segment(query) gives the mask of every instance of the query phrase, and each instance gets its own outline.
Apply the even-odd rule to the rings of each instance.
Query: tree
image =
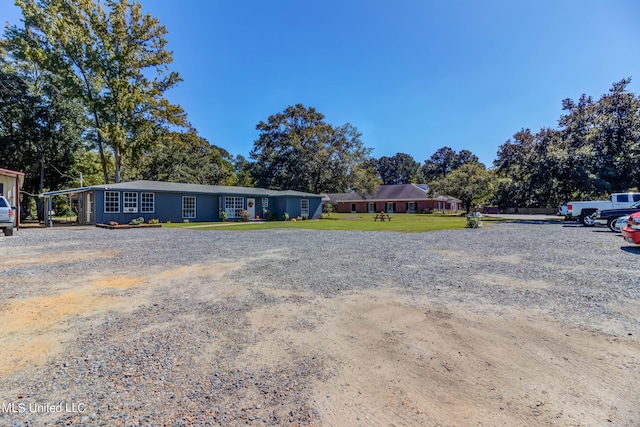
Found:
[[[594,164],[594,170],[607,192],[625,191],[632,187],[640,185],[640,112],[640,99],[626,90],[631,78],[614,83],[608,94],[603,95],[596,104],[596,130],[593,136]]]
[[[3,166],[25,172],[25,178],[23,187],[21,212],[25,215],[30,211],[30,194],[36,194],[46,189],[56,189],[73,181],[78,174],[73,169],[75,156],[82,146],[81,134],[85,124],[81,108],[62,95],[58,88],[41,76],[37,82],[33,74],[20,71],[4,62],[0,66],[0,158],[3,162]],[[43,218],[43,212],[39,209],[39,218]]]
[[[445,178],[447,174],[451,172],[455,164],[456,156],[456,152],[451,148],[446,146],[437,150],[429,159],[425,161],[421,169],[422,174],[427,183],[440,178]]]
[[[164,136],[159,147],[152,150],[140,157],[137,175],[130,177],[134,179],[140,179],[212,185],[223,185],[232,184],[234,179],[233,167],[229,153],[225,150],[210,144],[204,139],[200,137],[193,131],[185,133],[173,132]],[[135,170],[132,166],[129,170]]]
[[[436,181],[432,184],[432,188],[436,193],[449,195],[460,199],[465,207],[468,214],[473,206],[492,197],[492,172],[487,170],[483,165],[477,162],[465,164],[450,172],[446,177]]]
[[[127,0],[107,0],[103,3],[90,0],[16,0],[24,15],[24,28],[11,27],[7,32],[7,46],[18,58],[30,60],[57,76],[59,85],[67,89],[70,95],[82,101],[92,121],[92,137],[100,154],[105,184],[109,181],[106,148],[111,149],[115,162],[115,181],[120,182],[123,159],[138,156],[158,140],[158,135],[166,132],[168,126],[186,126],[186,118],[181,108],[170,104],[163,96],[164,92],[177,84],[181,80],[176,72],[164,74],[172,59],[171,52],[166,50],[165,28],[149,14],[142,15],[141,4]]]
[[[361,134],[350,124],[334,127],[324,121],[324,116],[312,107],[307,108],[300,104],[286,108],[283,112],[270,116],[266,122],[261,122],[255,127],[260,133],[249,156],[253,159],[251,167],[252,175],[258,186],[279,190],[289,189],[313,193],[357,191],[362,194],[373,192],[377,184],[375,172],[369,167],[371,149],[365,147],[360,138]]]
[[[419,171],[424,181],[428,183],[446,177],[449,173],[465,164],[472,163],[479,163],[478,157],[468,150],[462,150],[458,153],[451,148],[446,146],[439,149],[427,160],[423,164]]]
[[[420,165],[415,161],[413,157],[408,154],[402,153],[398,153],[391,157],[384,156],[377,160],[374,159],[371,163],[372,168],[379,174],[383,184],[405,184],[413,182],[417,182]]]

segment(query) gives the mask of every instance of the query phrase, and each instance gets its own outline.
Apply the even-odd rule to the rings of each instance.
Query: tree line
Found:
[[[316,109],[299,104],[290,106],[255,125],[258,135],[248,159],[211,144],[189,122],[186,110],[168,100],[164,93],[182,81],[178,73],[170,70],[173,55],[166,47],[167,29],[132,0],[16,0],[23,13],[23,26],[8,26],[0,43],[0,158],[1,166],[25,172],[25,204],[30,194],[79,185],[80,172],[86,185],[142,179],[190,183],[253,186],[321,193],[356,191],[363,195],[372,193],[379,184],[428,183],[434,194],[447,194],[460,198],[468,209],[479,203],[513,206],[554,207],[571,199],[597,196],[608,192],[638,187],[640,178],[639,149],[640,99],[628,91],[629,78],[614,84],[611,90],[596,101],[584,94],[578,101],[562,100],[563,112],[557,129],[545,128],[535,134],[524,128],[501,146],[490,170],[470,151],[443,147],[421,163],[405,152],[374,159],[356,127],[350,124],[332,125]]]

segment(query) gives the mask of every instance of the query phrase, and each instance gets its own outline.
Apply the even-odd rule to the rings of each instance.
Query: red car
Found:
[[[622,235],[625,240],[629,243],[640,244],[640,212],[633,214],[628,218],[627,226],[622,229]]]

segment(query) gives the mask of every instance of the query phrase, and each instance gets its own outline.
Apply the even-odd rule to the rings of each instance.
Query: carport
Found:
[[[61,190],[42,193],[39,197],[44,199],[47,214],[46,221],[47,226],[53,227],[53,207],[52,200],[54,196],[67,196],[70,204],[77,203],[77,224],[92,224],[95,222],[94,209],[94,192],[92,188],[88,187],[78,188]]]

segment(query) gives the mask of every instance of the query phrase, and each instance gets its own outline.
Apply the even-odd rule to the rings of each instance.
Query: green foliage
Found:
[[[570,200],[577,200],[607,196],[610,192],[624,191],[640,187],[640,98],[628,92],[626,88],[631,80],[625,79],[613,85],[609,92],[596,101],[584,94],[576,101],[565,99],[562,103],[565,113],[560,117],[558,129],[542,129],[534,135],[527,129],[522,130],[499,148],[495,165],[498,176],[497,202],[502,206],[556,207]]]
[[[300,104],[286,108],[284,112],[269,116],[267,122],[261,122],[255,127],[260,133],[251,152],[252,159],[251,172],[258,186],[278,190],[288,189],[314,193],[333,192],[343,192],[353,189],[363,192],[371,192],[377,185],[375,172],[368,166],[369,156],[371,149],[365,147],[360,139],[361,134],[351,124],[335,127],[323,121],[324,116],[311,107],[307,108]]]
[[[129,225],[139,225],[144,224],[145,221],[143,217],[138,217],[140,218],[132,219],[129,223]]]
[[[463,165],[470,163],[479,163],[479,158],[468,150],[462,150],[458,153],[449,147],[445,146],[437,150],[419,169],[419,179],[424,182],[429,183],[446,177],[449,173]]]
[[[283,219],[284,221],[288,221],[290,217],[288,212],[284,212],[283,215]]]
[[[379,176],[383,184],[388,185],[414,183],[418,181],[420,165],[415,161],[413,157],[408,154],[402,153],[398,153],[391,157],[384,156],[379,159],[371,161],[371,167]]]
[[[454,196],[462,201],[468,214],[473,206],[491,198],[492,194],[492,179],[493,173],[489,171],[480,163],[475,162],[465,164],[452,171],[445,177],[432,183],[432,190],[439,194]]]
[[[224,222],[228,220],[228,213],[224,210],[222,210],[219,215],[220,216],[220,220]]]
[[[234,184],[232,158],[226,150],[210,145],[205,139],[200,137],[193,130],[185,133],[175,132],[170,132],[161,137],[159,146],[147,150],[140,156],[136,165],[129,168],[130,172],[126,176],[132,179],[139,179],[187,183],[211,185],[225,185]]]
[[[58,86],[65,88],[69,96],[81,102],[93,125],[87,129],[87,137],[92,140],[100,156],[103,172],[104,182],[109,182],[107,149],[111,150],[115,162],[114,179],[120,181],[122,167],[127,159],[135,160],[144,150],[156,144],[159,136],[170,126],[186,126],[186,119],[181,107],[170,104],[163,96],[165,91],[175,86],[181,80],[176,72],[165,73],[172,60],[171,52],[166,50],[166,29],[151,15],[142,13],[141,4],[124,0],[107,0],[101,3],[90,0],[17,0],[17,4],[22,10],[26,28],[11,27],[7,30],[5,47],[18,59],[32,62],[55,77]]]

